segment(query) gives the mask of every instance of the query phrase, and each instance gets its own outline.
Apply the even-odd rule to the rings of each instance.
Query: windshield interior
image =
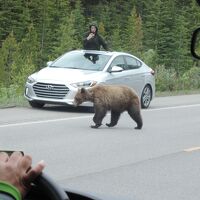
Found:
[[[104,68],[111,56],[102,54],[98,54],[81,52],[70,52],[65,54],[56,60],[50,67],[67,68],[78,69],[87,70],[100,71],[104,69]]]

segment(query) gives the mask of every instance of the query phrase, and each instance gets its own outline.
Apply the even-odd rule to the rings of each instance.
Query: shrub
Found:
[[[181,78],[182,85],[183,89],[199,89],[200,87],[200,68],[198,67],[192,67],[191,69],[185,72]]]
[[[155,70],[156,88],[156,90],[161,91],[170,91],[177,90],[179,83],[178,85],[179,80],[176,73],[175,69],[166,69],[164,65],[159,65],[161,66],[157,66]]]
[[[149,50],[145,52],[142,56],[142,60],[149,66],[153,68],[155,67],[153,66],[156,66],[157,61],[156,57],[157,58],[156,50],[155,52],[153,49],[149,49]]]

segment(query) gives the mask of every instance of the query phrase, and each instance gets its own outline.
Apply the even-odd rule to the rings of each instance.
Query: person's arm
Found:
[[[94,33],[88,33],[84,36],[83,43],[83,47],[84,49],[88,49],[88,44],[90,47],[92,40],[91,39],[95,37]]]
[[[105,42],[103,38],[99,35],[100,46],[101,44],[105,50],[108,51],[109,50],[108,47],[107,43]]]
[[[10,197],[12,200],[12,197],[17,200],[19,200],[26,195],[26,194],[29,190],[34,179],[41,173],[45,166],[44,162],[40,161],[35,167],[31,167],[32,163],[32,159],[30,156],[26,155],[23,156],[20,152],[15,152],[10,155],[12,156],[8,156],[8,154],[4,152],[0,152],[0,192],[1,196],[0,200],[2,200]]]
[[[91,39],[91,35],[90,37],[89,33],[86,33],[83,38],[83,48],[86,49],[87,49],[87,45],[90,39]]]

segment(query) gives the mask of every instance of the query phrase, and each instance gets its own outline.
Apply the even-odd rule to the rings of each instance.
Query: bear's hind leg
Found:
[[[120,117],[120,114],[122,113],[115,111],[111,110],[111,121],[108,125],[108,123],[105,124],[109,127],[112,127],[116,125],[117,124]]]
[[[139,105],[135,106],[131,106],[128,110],[128,113],[131,117],[137,124],[137,128],[136,126],[135,129],[141,129],[143,125],[142,117],[141,114],[140,110]]]
[[[107,110],[105,109],[95,108],[95,114],[93,118],[93,120],[95,124],[96,125],[91,125],[91,128],[97,128],[101,126],[102,125],[102,121],[106,114]]]

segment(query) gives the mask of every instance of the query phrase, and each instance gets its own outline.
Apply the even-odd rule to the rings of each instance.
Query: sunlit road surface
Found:
[[[154,99],[149,109],[142,111],[144,126],[142,130],[135,130],[136,123],[125,112],[121,117],[117,126],[110,129],[104,125],[96,130],[89,127],[92,123],[93,113],[86,112],[84,109],[78,110],[71,109],[60,106],[48,106],[41,110],[29,108],[16,108],[0,109],[0,145],[1,149],[5,149],[22,150],[26,153],[33,155],[34,162],[44,159],[47,164],[46,173],[56,180],[66,188],[74,189],[92,194],[106,200],[116,199],[165,200],[193,200],[200,199],[200,100],[200,95],[190,95],[186,96],[164,97]],[[104,124],[110,120],[109,112],[102,124]]]

